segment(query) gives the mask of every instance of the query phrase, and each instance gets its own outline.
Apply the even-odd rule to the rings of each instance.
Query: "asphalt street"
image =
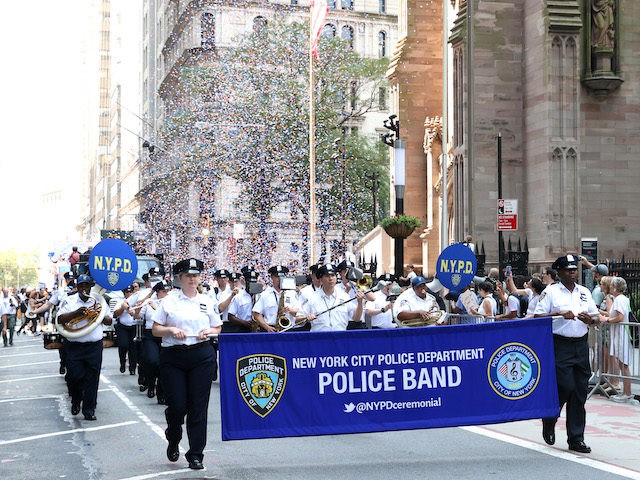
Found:
[[[63,376],[58,374],[58,354],[56,350],[44,350],[42,338],[22,335],[15,339],[14,346],[0,349],[0,478],[5,479],[191,479],[195,478],[240,480],[285,479],[481,479],[490,478],[547,479],[601,479],[640,478],[640,472],[633,460],[617,462],[614,455],[602,451],[600,457],[575,455],[559,448],[546,446],[540,437],[537,420],[497,426],[403,431],[350,435],[306,437],[222,442],[220,430],[220,391],[218,382],[213,383],[209,414],[208,442],[202,471],[189,470],[183,455],[177,463],[170,463],[166,458],[164,407],[138,390],[137,377],[119,373],[116,348],[105,349],[95,422],[84,421],[82,415],[72,416]],[[611,435],[610,442],[619,442],[618,450],[636,444],[638,439],[622,441]],[[186,434],[181,445],[182,455],[187,447]],[[638,415],[638,410],[627,410],[632,415]],[[469,399],[468,408],[473,408],[473,399]]]

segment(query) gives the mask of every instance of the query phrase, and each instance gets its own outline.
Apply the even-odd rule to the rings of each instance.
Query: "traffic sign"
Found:
[[[497,227],[498,231],[514,231],[518,229],[518,199],[498,199],[497,206]]]

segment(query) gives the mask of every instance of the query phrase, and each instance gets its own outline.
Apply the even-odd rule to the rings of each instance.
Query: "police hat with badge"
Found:
[[[569,254],[564,256],[558,257],[553,263],[551,268],[555,270],[577,270],[578,266],[578,258],[573,255]]]
[[[228,277],[230,282],[236,282],[243,278],[242,274],[237,272],[231,272]]]
[[[273,266],[268,269],[268,274],[271,276],[284,276],[288,274],[289,273],[289,269],[285,266],[277,265],[278,266]]]
[[[219,269],[214,272],[214,277],[219,278],[223,278],[228,279],[230,275],[230,273],[227,269],[221,268],[223,269]]]
[[[316,275],[320,278],[330,275],[337,275],[337,271],[336,267],[332,264],[328,263],[323,265],[318,269],[318,274]]]
[[[161,291],[171,290],[171,286],[168,282],[164,281],[159,281],[161,282],[156,283],[152,288],[153,291],[157,293]]]
[[[181,261],[175,264],[173,268],[173,272],[175,275],[190,274],[201,274],[204,269],[204,263],[200,260],[194,258],[190,258]]]
[[[255,295],[259,294],[263,291],[264,287],[262,283],[258,283],[259,281],[259,275],[254,266],[246,265],[241,268],[241,273],[245,280],[246,287],[246,291],[251,295]]]

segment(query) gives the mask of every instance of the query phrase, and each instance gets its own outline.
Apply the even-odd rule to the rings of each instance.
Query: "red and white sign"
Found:
[[[497,208],[497,227],[498,231],[514,231],[518,229],[518,203],[517,199],[498,199]]]

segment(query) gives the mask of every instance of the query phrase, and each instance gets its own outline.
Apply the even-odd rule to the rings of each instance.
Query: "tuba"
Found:
[[[87,308],[86,314],[72,319],[64,325],[58,323],[58,315],[56,315],[55,324],[57,329],[60,334],[67,338],[77,338],[86,335],[95,329],[103,320],[108,308],[106,301],[103,296],[92,291],[89,296],[94,299],[94,304]]]
[[[404,321],[394,317],[395,323],[400,327],[419,327],[437,325],[442,325],[446,320],[446,312],[438,308],[435,298],[431,294],[426,294],[433,299],[434,304],[428,314],[420,318],[405,320]]]

